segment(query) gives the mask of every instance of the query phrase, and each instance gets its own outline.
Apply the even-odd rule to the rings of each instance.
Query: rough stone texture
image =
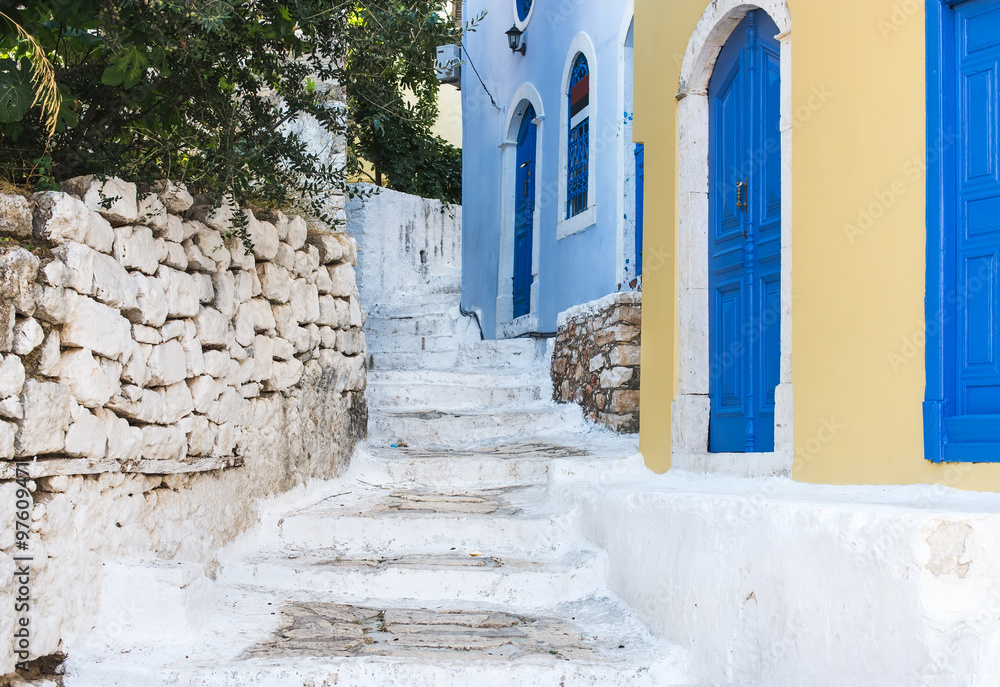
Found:
[[[137,194],[135,186],[119,180],[100,186],[122,196],[108,207],[89,208],[97,181],[87,178],[68,182],[66,192],[41,192],[25,202],[0,195],[0,236],[15,237],[30,225],[36,254],[14,247],[0,249],[0,503],[7,504],[16,489],[14,457],[23,461],[35,499],[31,532],[34,555],[31,658],[63,651],[86,638],[99,605],[105,564],[118,557],[141,556],[197,561],[212,569],[219,549],[256,522],[255,499],[343,472],[355,443],[367,433],[363,317],[335,319],[326,338],[313,323],[320,315],[316,284],[354,256],[347,238],[325,230],[323,240],[339,247],[321,267],[317,248],[304,245],[311,231],[303,220],[281,215],[283,235],[273,222],[253,220],[263,240],[255,255],[221,241],[222,218],[201,210],[181,184],[163,183]],[[280,279],[280,307],[263,297],[257,268]],[[0,572],[11,568],[14,542],[11,528],[0,528]],[[15,591],[8,574],[0,582],[0,603],[12,609]],[[9,642],[0,648],[0,676],[12,671],[15,659]],[[286,327],[302,333],[295,342],[278,336],[276,310],[281,307]],[[363,352],[349,357],[334,349],[340,333]],[[0,614],[0,631],[11,637],[14,614]],[[237,332],[244,326],[248,331],[237,345]],[[280,255],[286,268],[269,262]]]
[[[641,293],[619,293],[574,308],[560,315],[558,331],[554,347],[551,370],[554,398],[559,403],[576,403],[582,407],[587,417],[618,432],[635,434],[639,428],[640,350],[641,342]]]

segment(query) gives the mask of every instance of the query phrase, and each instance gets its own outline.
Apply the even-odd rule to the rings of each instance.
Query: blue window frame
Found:
[[[530,12],[533,0],[516,0],[516,7],[519,21],[525,22]]]
[[[1000,69],[1000,0],[927,0],[926,5],[927,103],[927,243],[925,318],[927,383],[923,407],[925,458],[935,462],[1000,462],[1000,306],[998,267],[1000,260],[1000,174],[1000,151],[997,146]]]
[[[569,133],[567,153],[567,220],[581,213],[588,208],[589,179],[589,116],[590,92],[589,65],[583,53],[577,55],[572,67],[567,95],[569,107]]]

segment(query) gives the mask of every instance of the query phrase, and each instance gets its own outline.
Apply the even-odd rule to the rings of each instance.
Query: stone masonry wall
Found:
[[[148,556],[201,563],[210,572],[219,549],[256,522],[254,500],[301,484],[313,477],[334,477],[344,469],[355,443],[366,434],[364,318],[355,282],[356,243],[344,234],[311,227],[301,218],[273,212],[248,214],[252,253],[228,235],[233,212],[192,197],[181,184],[164,183],[144,195],[130,182],[84,177],[63,183],[63,191],[0,197],[0,501],[6,521],[0,527],[0,604],[13,609],[15,463],[25,462],[33,497],[30,549],[32,555],[31,658],[67,651],[87,633],[99,608],[103,565],[114,558]],[[14,668],[10,641],[0,644],[0,676]],[[0,613],[0,635],[12,637],[15,617]]]
[[[562,403],[578,403],[588,418],[621,433],[634,433],[639,431],[640,353],[641,337],[641,293],[617,293],[595,301],[577,306],[560,314],[552,359],[552,376],[555,401]]]

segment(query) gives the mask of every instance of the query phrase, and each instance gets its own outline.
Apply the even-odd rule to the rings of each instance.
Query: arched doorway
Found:
[[[513,315],[515,319],[529,314],[531,309],[532,263],[536,176],[536,168],[537,126],[534,121],[537,114],[529,103],[522,118],[517,138],[516,151],[516,165],[514,191],[514,205],[515,211],[513,273],[512,281]]]

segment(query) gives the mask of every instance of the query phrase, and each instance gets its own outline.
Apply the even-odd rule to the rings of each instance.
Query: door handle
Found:
[[[747,182],[743,180],[739,180],[737,183],[736,209],[746,211],[747,209]]]

